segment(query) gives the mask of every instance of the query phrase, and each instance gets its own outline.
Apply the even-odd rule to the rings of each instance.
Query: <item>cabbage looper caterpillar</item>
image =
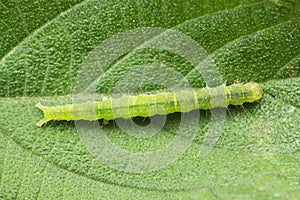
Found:
[[[138,116],[147,117],[150,115],[163,115],[178,112],[188,112],[197,109],[210,109],[218,107],[222,107],[222,105],[218,104],[218,88],[201,88],[203,89],[185,90],[179,91],[174,93],[166,92],[155,94],[142,94],[135,96],[123,96],[119,98],[107,98],[101,101],[96,101],[77,104],[69,104],[61,106],[49,106],[51,107],[43,106],[40,102],[35,105],[44,112],[44,118],[39,121],[36,125],[40,127],[49,121],[54,120],[92,120],[90,121],[101,119],[110,120],[118,118],[130,118]],[[241,105],[246,102],[253,102],[261,99],[263,93],[261,85],[257,83],[248,83],[244,84],[235,84],[228,86],[218,86],[225,90],[226,98],[226,106],[231,105]]]

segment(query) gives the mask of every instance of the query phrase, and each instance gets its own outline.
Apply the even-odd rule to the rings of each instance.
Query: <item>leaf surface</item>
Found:
[[[210,1],[189,0],[185,1],[134,1],[122,0],[117,3],[113,1],[44,1],[21,3],[0,3],[1,13],[0,85],[0,198],[9,199],[218,199],[298,199],[300,195],[299,189],[300,165],[300,100],[300,2],[292,0]],[[213,150],[202,160],[198,156],[211,119],[210,111],[200,111],[199,128],[191,145],[177,160],[166,167],[149,173],[129,173],[111,168],[101,163],[90,153],[78,134],[74,122],[50,122],[43,128],[37,128],[34,124],[42,118],[42,114],[34,105],[40,101],[52,104],[72,102],[71,98],[82,64],[99,44],[119,33],[141,27],[157,27],[174,30],[186,35],[198,42],[213,60],[224,81],[228,84],[236,82],[258,82],[263,85],[264,95],[262,101],[251,104],[245,104],[241,107],[229,106],[223,130]],[[99,75],[100,80],[97,86],[97,93],[112,93],[114,88],[124,75],[137,69],[138,66],[149,63],[164,64],[182,74],[192,87],[204,87],[205,83],[202,75],[193,70],[194,66],[179,55],[162,50],[141,49],[120,57]],[[136,138],[127,134],[112,121],[102,127],[105,134],[116,146],[131,152],[139,153],[152,152],[163,148],[172,141],[180,123],[181,113],[169,114],[167,124],[158,134],[146,139]],[[156,85],[150,85],[141,89],[143,91],[161,89]],[[141,73],[136,73],[130,83],[139,82]],[[123,43],[118,43],[115,47],[124,48]],[[153,78],[161,74],[153,72]]]

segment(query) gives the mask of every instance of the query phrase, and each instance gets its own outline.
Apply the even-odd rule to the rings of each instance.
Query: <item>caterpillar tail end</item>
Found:
[[[51,120],[45,118],[41,119],[38,123],[35,124],[39,127],[43,127],[42,126],[49,121]],[[35,105],[35,106],[44,112],[45,106],[43,106],[40,102]]]
[[[37,123],[35,124],[39,127],[43,127],[42,126],[49,121],[51,121],[44,118],[42,119]]]

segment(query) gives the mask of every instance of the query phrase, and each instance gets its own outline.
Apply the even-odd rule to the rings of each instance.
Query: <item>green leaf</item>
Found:
[[[17,3],[11,1],[1,2],[0,65],[0,199],[221,199],[299,199],[300,155],[300,21],[300,2],[295,0],[254,0],[242,1],[238,0],[222,1],[203,0],[171,1],[134,1],[122,0],[117,3],[113,1],[32,1]],[[200,111],[200,118],[195,138],[185,153],[168,166],[146,173],[129,173],[101,163],[84,143],[75,123],[66,121],[50,122],[44,127],[40,128],[34,125],[42,118],[42,114],[34,105],[41,101],[54,105],[70,102],[82,65],[94,49],[117,34],[142,27],[152,27],[170,29],[188,36],[201,45],[214,62],[225,83],[256,81],[263,85],[264,95],[261,101],[237,107],[229,107],[222,132],[216,144],[206,157],[199,159],[199,153],[213,117],[209,111]],[[192,87],[202,87],[206,84],[203,77],[194,68],[193,64],[181,56],[165,50],[149,48],[131,51],[115,60],[103,73],[97,87],[98,93],[111,93],[125,75],[148,63],[163,64],[183,75]],[[162,149],[173,141],[181,121],[180,113],[170,114],[163,129],[150,138],[136,138],[120,128],[114,120],[101,127],[106,137],[116,146],[129,152],[140,153],[154,152]],[[163,89],[155,84],[136,89],[140,91]],[[142,73],[138,72],[128,84],[138,82]],[[149,71],[150,77],[157,78],[162,72]],[[126,48],[123,43],[117,43],[116,49]],[[136,118],[136,122],[145,125],[144,119]],[[151,39],[145,39],[145,43],[150,43]],[[157,163],[165,161],[157,159]]]

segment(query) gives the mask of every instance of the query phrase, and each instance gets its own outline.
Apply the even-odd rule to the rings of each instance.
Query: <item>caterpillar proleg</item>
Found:
[[[261,99],[263,93],[261,85],[257,83],[247,83],[245,84],[235,84],[228,86],[220,86],[215,88],[206,88],[190,90],[184,90],[173,93],[171,92],[164,92],[156,94],[141,94],[134,96],[123,96],[119,98],[105,98],[101,101],[93,101],[77,104],[68,104],[60,106],[44,106],[40,103],[36,103],[36,107],[42,110],[44,114],[44,118],[39,121],[36,125],[41,127],[44,124],[52,120],[96,120],[101,119],[110,120],[118,118],[130,118],[139,116],[146,117],[153,115],[163,115],[178,112],[188,112],[197,109],[210,109],[218,107],[226,107],[229,105],[241,105],[246,102],[253,102]],[[217,99],[225,98],[224,103],[219,103]],[[223,91],[223,97],[220,97],[220,87]]]

